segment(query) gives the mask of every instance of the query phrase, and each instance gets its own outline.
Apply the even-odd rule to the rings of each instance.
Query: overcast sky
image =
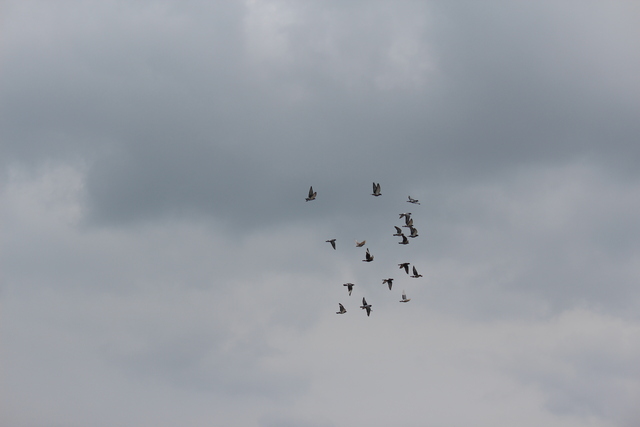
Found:
[[[227,426],[637,427],[640,423],[640,21],[640,4],[633,1],[221,1],[187,0],[57,1],[5,0],[0,7],[0,332],[1,424],[8,427]],[[392,234],[404,211],[411,213],[420,236],[401,246]],[[412,279],[397,266],[409,261],[424,277]],[[359,307],[364,296],[373,307],[370,318]],[[382,197],[372,197],[372,182],[381,183]],[[312,184],[318,199],[304,202]],[[341,284],[355,282],[352,297]],[[367,247],[375,261],[362,262]],[[391,292],[381,280],[395,278]],[[404,289],[411,302],[399,304]],[[324,241],[336,237],[336,251]],[[335,315],[341,302],[348,313]],[[422,204],[406,203],[409,194]],[[355,239],[368,241],[356,249]]]

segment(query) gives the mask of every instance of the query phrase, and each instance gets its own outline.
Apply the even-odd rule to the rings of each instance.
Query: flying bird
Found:
[[[405,225],[401,226],[404,227],[405,227],[409,228],[413,226],[413,218],[407,217],[405,217]]]
[[[402,219],[404,217],[408,218],[412,215],[411,214],[410,212],[406,213],[400,213],[399,215],[399,219]]]
[[[408,263],[404,263],[398,264],[400,269],[404,269],[408,275],[409,273],[409,267],[410,263],[406,262]]]
[[[343,314],[347,312],[343,305],[340,302],[339,304],[339,311],[335,313],[338,314]]]
[[[392,284],[394,279],[393,278],[389,278],[387,279],[383,279],[382,283],[384,284],[387,283],[390,291],[392,288]]]
[[[392,235],[395,236],[402,236],[403,234],[403,233],[400,227],[396,226],[394,226],[396,230],[396,233]]]
[[[365,245],[366,241],[366,240],[361,241],[363,242],[358,242],[356,239],[355,244],[356,242],[356,247],[361,247]]]
[[[414,204],[420,205],[419,201],[418,199],[414,199],[410,196],[408,196],[408,198],[407,202]]]
[[[410,301],[411,299],[406,297],[406,294],[404,290],[403,289],[402,298],[399,302],[401,302],[405,303]]]
[[[311,186],[309,190],[309,193],[307,198],[305,198],[305,201],[311,201],[316,199],[317,192],[314,192],[312,186]]]
[[[411,234],[410,233],[409,237],[414,238],[419,236],[416,228],[412,226],[408,227],[410,228]]]
[[[377,183],[373,182],[373,191],[372,195],[377,197],[381,195],[381,188],[379,183],[375,184]]]
[[[403,240],[400,242],[397,243],[404,245],[407,245],[409,242],[407,238],[404,234],[401,234],[401,236]]]
[[[332,246],[335,251],[336,247],[336,239],[334,238],[335,239],[326,240],[326,242],[331,243]]]
[[[367,262],[369,262],[373,261],[374,257],[374,256],[370,254],[369,249],[367,248],[365,256],[367,258],[361,261]]]
[[[423,277],[422,275],[418,274],[417,270],[415,266],[413,266],[413,275],[412,275],[409,277],[416,278]]]
[[[362,304],[364,305],[360,306],[361,309],[366,309],[367,313],[367,316],[369,316],[371,311],[372,311],[372,305],[367,304],[366,300],[363,296]]]
[[[346,283],[342,285],[345,286],[346,286],[349,294],[350,297],[353,289],[354,284],[352,283]]]

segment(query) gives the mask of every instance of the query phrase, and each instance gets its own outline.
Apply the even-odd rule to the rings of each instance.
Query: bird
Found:
[[[397,243],[404,245],[407,245],[409,242],[407,238],[404,234],[401,234],[401,236],[403,240],[400,242]]]
[[[367,248],[365,256],[366,258],[365,260],[361,260],[365,262],[369,262],[373,261],[374,257],[374,256],[370,254],[369,249]]]
[[[415,266],[413,266],[413,275],[412,275],[409,277],[416,278],[423,277],[422,275],[418,274],[417,270]]]
[[[411,299],[406,297],[406,294],[404,290],[403,289],[402,298],[399,302],[401,302],[405,303],[410,301]]]
[[[362,309],[366,309],[367,313],[367,316],[369,316],[371,311],[372,311],[372,305],[368,304],[367,303],[365,298],[363,297],[362,303],[363,305],[359,307]]]
[[[416,228],[412,226],[408,227],[410,228],[411,234],[410,233],[409,237],[414,238],[419,236]]]
[[[405,225],[401,226],[404,227],[411,228],[409,227],[413,226],[413,218],[407,217],[405,217]]]
[[[354,284],[352,283],[346,283],[342,285],[345,286],[346,286],[349,294],[350,297],[353,289]]]
[[[377,197],[381,195],[381,191],[380,184],[378,183],[373,182],[373,191],[372,195]]]
[[[411,213],[409,212],[407,213],[400,213],[399,215],[399,219],[403,219],[401,218],[405,217],[409,218],[411,215]]]
[[[400,227],[396,226],[394,226],[396,230],[396,233],[392,235],[395,236],[401,236],[403,233]]]
[[[404,263],[398,264],[400,269],[403,269],[403,267],[408,275],[409,273],[409,267],[410,263],[406,262],[408,263]]]
[[[334,238],[335,239],[326,240],[326,242],[331,243],[332,246],[335,251],[336,247],[336,239]]]
[[[366,242],[366,240],[361,241],[363,242],[358,242],[356,238],[355,243],[356,243],[356,247],[360,247],[364,246],[364,245]]]
[[[407,202],[414,204],[420,205],[419,201],[418,199],[414,199],[410,196],[408,196],[408,198]]]
[[[339,311],[335,313],[338,314],[343,314],[347,312],[343,305],[340,302],[339,304]]]
[[[390,291],[392,288],[392,284],[394,279],[393,278],[389,278],[387,279],[383,279],[382,283],[384,284],[387,283]]]
[[[313,187],[311,186],[309,190],[309,193],[307,198],[305,198],[305,201],[311,201],[316,199],[317,192],[315,192],[313,191]]]

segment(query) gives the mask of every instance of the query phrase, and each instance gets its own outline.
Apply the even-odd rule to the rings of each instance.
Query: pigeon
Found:
[[[354,284],[352,283],[346,283],[342,285],[345,286],[346,286],[349,294],[350,297],[353,289]]]
[[[407,217],[405,217],[405,225],[401,226],[404,227],[405,227],[409,228],[413,226],[413,218]]]
[[[367,258],[361,261],[367,262],[369,262],[373,261],[374,257],[374,256],[370,254],[369,249],[367,248],[365,256]]]
[[[410,212],[406,213],[403,213],[399,214],[399,219],[402,219],[404,217],[408,218],[412,215],[411,214]]]
[[[362,304],[364,305],[360,306],[361,309],[366,309],[367,313],[367,316],[369,316],[372,309],[372,305],[367,304],[366,300],[363,296]]]
[[[414,238],[419,236],[416,228],[412,226],[408,227],[410,228],[411,234],[410,233],[409,237]]]
[[[396,226],[394,226],[396,230],[396,233],[392,235],[395,236],[401,236],[403,233],[400,227]]]
[[[401,302],[405,303],[410,301],[411,299],[406,297],[406,294],[404,290],[403,289],[402,298],[399,302]]]
[[[409,267],[410,263],[400,263],[402,264],[398,264],[400,269],[403,269],[403,267],[408,275],[409,273]]]
[[[326,242],[331,243],[332,246],[335,251],[336,247],[336,239],[334,238],[335,239],[326,240]]]
[[[404,234],[401,234],[401,236],[403,240],[401,242],[397,242],[400,244],[405,245],[409,243],[408,239],[407,238]]]
[[[416,278],[423,277],[422,275],[418,274],[417,270],[415,266],[413,266],[413,275],[412,275],[409,277]]]
[[[366,240],[361,241],[363,242],[358,242],[356,239],[355,244],[356,242],[356,247],[360,247],[364,246],[364,245],[366,242]]]
[[[339,311],[335,313],[338,314],[343,314],[347,312],[343,305],[340,302],[339,304]]]
[[[392,284],[394,279],[393,278],[389,278],[387,279],[383,279],[382,283],[384,284],[387,283],[390,291],[392,288]]]
[[[408,196],[408,200],[407,202],[414,204],[420,205],[419,201],[418,199],[414,199],[410,196]]]
[[[373,191],[372,195],[377,197],[381,195],[381,191],[380,184],[378,183],[373,182]]]
[[[305,198],[305,201],[311,201],[316,199],[317,192],[314,192],[312,186],[311,186],[309,190],[309,194],[307,198]]]

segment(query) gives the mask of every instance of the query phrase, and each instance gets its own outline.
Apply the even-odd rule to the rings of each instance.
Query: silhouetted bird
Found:
[[[405,245],[409,243],[408,239],[407,238],[403,233],[401,236],[403,240],[400,242],[397,243]]]
[[[373,191],[372,195],[377,197],[381,195],[381,190],[380,185],[378,182],[377,185],[374,181],[373,186]]]
[[[354,284],[352,283],[346,283],[342,285],[345,286],[346,286],[349,294],[350,297],[353,289]]]
[[[362,309],[366,309],[367,313],[367,316],[369,316],[371,311],[372,311],[372,305],[367,304],[367,303],[364,297],[363,298],[362,303],[363,305],[359,307]]]
[[[402,264],[398,264],[400,269],[404,269],[408,275],[409,273],[409,267],[410,263],[400,263]]]
[[[370,254],[369,249],[367,248],[365,256],[366,259],[361,261],[368,262],[369,262],[373,261],[374,257],[374,256]]]
[[[317,192],[314,192],[312,187],[311,185],[308,196],[305,200],[308,201],[315,200],[316,198]]]
[[[335,251],[336,247],[336,240],[335,238],[333,239],[327,240],[325,241],[331,243],[332,246]]]
[[[412,275],[409,277],[416,278],[423,277],[422,275],[418,274],[417,270],[415,266],[413,266],[413,275]]]
[[[392,288],[392,284],[394,279],[393,278],[389,278],[387,279],[383,279],[382,283],[384,284],[387,283],[388,285],[389,290],[393,289]]]
[[[339,311],[335,313],[338,314],[343,314],[347,312],[343,305],[340,302],[339,304]]]
[[[407,202],[414,204],[420,205],[419,201],[418,199],[414,199],[410,196],[408,196],[408,200]]]

